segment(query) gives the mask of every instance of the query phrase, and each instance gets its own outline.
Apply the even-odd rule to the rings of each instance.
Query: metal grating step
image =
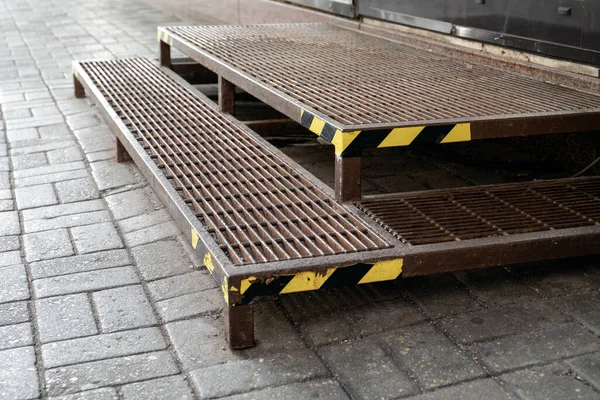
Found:
[[[371,198],[357,203],[360,208],[405,244],[416,246],[498,236],[509,236],[519,234],[600,225],[600,177],[520,183],[391,195]]]
[[[181,85],[145,58],[79,63],[95,86],[166,176],[235,266],[391,248],[390,244],[336,202],[267,147],[256,140],[249,132],[221,114],[191,89]]]

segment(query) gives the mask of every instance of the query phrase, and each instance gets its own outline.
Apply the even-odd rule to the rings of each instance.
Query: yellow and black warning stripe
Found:
[[[406,127],[387,129],[363,131],[354,131],[344,132],[307,111],[301,110],[301,125],[333,144],[337,155],[343,157],[349,157],[360,155],[362,149],[406,146],[416,144],[434,144],[471,141],[471,130],[470,123],[466,123],[443,125]]]
[[[173,44],[173,38],[167,32],[159,30],[157,30],[157,41],[159,42],[161,41],[166,43],[172,46]]]
[[[249,277],[242,280],[239,287],[229,286],[229,292],[238,292],[241,301],[237,304],[249,304],[257,297],[326,289],[340,286],[353,285],[396,280],[402,273],[403,259],[394,259],[377,262],[373,264],[367,264],[363,263],[350,266],[329,268],[319,271],[306,271],[291,275],[276,276],[268,278]],[[226,294],[226,300],[230,296]]]

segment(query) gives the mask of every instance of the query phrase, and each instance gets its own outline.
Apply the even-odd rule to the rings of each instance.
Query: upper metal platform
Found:
[[[600,94],[558,84],[527,75],[457,58],[346,28],[325,24],[283,24],[244,26],[180,26],[159,28],[159,38],[333,143],[338,154],[350,155],[364,148],[403,146],[415,143],[442,143],[499,137],[594,130],[600,118]]]

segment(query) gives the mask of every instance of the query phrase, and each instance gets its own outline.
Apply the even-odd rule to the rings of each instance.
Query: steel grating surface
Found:
[[[81,62],[83,69],[142,146],[154,160],[209,232],[235,265],[240,265],[365,251],[392,247],[381,237],[351,214],[251,135],[210,106],[191,89],[186,88],[168,76],[147,59]]]
[[[370,199],[358,203],[359,207],[403,242],[410,245],[422,245],[465,240],[495,236],[504,236],[526,233],[600,225],[600,176],[582,179],[556,180],[455,189],[393,195]]]
[[[277,90],[302,107],[307,107],[343,126],[388,124],[392,126],[410,126],[445,121],[467,122],[487,118],[523,117],[565,113],[600,112],[600,95],[546,82],[533,77],[499,69],[488,65],[473,63],[351,30],[325,24],[282,24],[277,25],[227,26],[178,26],[162,28],[229,66]]]

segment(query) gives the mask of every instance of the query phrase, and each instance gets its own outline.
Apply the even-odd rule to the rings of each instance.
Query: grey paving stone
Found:
[[[49,164],[46,156],[46,154],[42,152],[37,153],[25,154],[12,156],[11,158],[14,170],[27,169],[33,168]]]
[[[92,178],[85,178],[68,181],[58,182],[55,185],[58,197],[62,203],[69,203],[95,199],[99,197],[99,193]]]
[[[0,156],[0,172],[7,172],[10,170],[9,159],[8,157],[4,156]]]
[[[40,137],[45,138],[51,138],[62,137],[71,135],[71,131],[66,124],[60,123],[62,124],[58,124],[41,127],[38,130]],[[38,114],[46,114],[47,116],[47,111],[51,109],[59,110],[53,106],[48,107],[44,107],[46,112],[40,112],[40,108],[38,108]],[[36,109],[32,109],[33,113],[36,114]]]
[[[495,306],[515,303],[519,304],[523,302],[533,301],[540,298],[539,294],[534,290],[509,274],[504,268],[493,268],[485,270],[480,270],[457,273],[455,275],[457,279],[467,286],[477,297],[489,306]]]
[[[349,398],[339,384],[331,380],[318,380],[309,382],[295,383],[273,388],[269,388],[248,393],[230,396],[223,398],[229,400],[242,400],[246,399],[261,400],[291,400],[320,399],[343,400]]]
[[[93,200],[67,204],[63,204],[41,208],[34,210],[26,210],[22,212],[23,220],[26,221],[41,219],[53,219],[62,216],[100,211],[104,210],[104,205],[101,199]]]
[[[24,169],[18,170],[13,172],[13,177],[16,182],[23,179],[40,176],[71,171],[80,170],[85,168],[85,164],[80,161],[76,161],[69,163],[43,166],[29,169]]]
[[[0,172],[0,189],[11,189],[9,174],[8,172]],[[0,153],[2,152],[2,148],[0,146]]]
[[[184,249],[181,244],[174,240],[166,240],[137,247],[132,250],[132,254],[143,277],[148,280],[153,280],[170,276],[191,272],[192,264]]]
[[[80,169],[76,170],[64,172],[60,172],[49,174],[29,177],[15,180],[15,187],[21,187],[51,183],[76,179],[88,177],[89,175],[86,169]]]
[[[116,229],[112,223],[100,223],[102,224],[88,225],[71,228],[71,234],[76,248],[80,254],[88,253],[119,248],[123,247],[122,241]]]
[[[600,336],[600,309],[598,305],[600,301],[600,291],[596,291],[578,295],[561,297],[554,300],[554,303],[566,310],[573,316],[582,322]]]
[[[38,326],[39,336],[42,343],[69,339],[96,334],[98,331],[87,294],[72,295],[56,297],[36,301],[36,315]]]
[[[425,316],[415,305],[410,303],[405,298],[399,298],[388,301],[379,302],[350,310],[350,313],[354,330],[361,336],[368,336],[377,333],[391,330],[415,324],[425,320]]]
[[[45,374],[48,394],[52,396],[75,393],[84,390],[88,390],[106,386],[121,385],[175,374],[179,372],[177,367],[169,353],[164,351],[136,355],[55,368],[46,370]]]
[[[134,247],[159,241],[160,240],[173,238],[180,234],[181,232],[177,225],[173,221],[170,221],[135,231],[126,233],[123,235],[126,244],[130,247]]]
[[[48,151],[46,154],[48,160],[50,164],[58,164],[71,163],[76,161],[80,161],[85,160],[79,149],[75,147],[70,148],[58,149]]]
[[[26,300],[30,298],[26,271],[24,265],[12,265],[14,266],[0,267],[0,275],[2,278],[2,283],[0,286],[0,303],[11,302],[21,300]]]
[[[565,362],[566,364],[576,371],[578,375],[582,376],[582,377],[593,385],[597,390],[600,389],[600,353],[595,353],[593,354],[586,355],[567,360]]]
[[[329,346],[319,349],[319,353],[338,378],[340,382],[353,398],[362,399],[390,399],[418,393],[418,389],[405,371],[397,367],[393,360],[389,358],[374,339],[368,338],[352,342],[347,342]]]
[[[221,397],[245,391],[259,389],[270,386],[277,386],[310,379],[326,377],[329,373],[318,358],[308,349],[295,352],[291,352],[288,357],[272,357],[255,360],[246,360],[217,365],[193,371],[189,374],[201,398]],[[235,376],[235,380],[230,379]]]
[[[220,311],[224,307],[225,303],[221,289],[211,289],[196,293],[181,296],[161,301],[156,303],[156,307],[159,314],[162,319],[167,322],[171,322],[177,320]]]
[[[97,335],[46,344],[41,346],[41,350],[45,368],[52,368],[67,365],[137,354],[161,350],[165,349],[167,345],[162,336],[159,328],[145,328],[115,333]]]
[[[116,267],[129,265],[131,262],[129,255],[125,249],[117,249],[88,254],[79,255],[36,262],[30,264],[31,275],[35,279],[46,278],[56,276]]]
[[[88,212],[80,214],[73,214],[56,217],[44,218],[25,221],[23,223],[23,227],[26,233],[51,230],[96,224],[111,221],[108,211],[102,210],[103,211]]]
[[[153,312],[152,307],[147,299],[141,286],[129,286],[97,292],[92,295],[100,323],[103,332],[112,332],[148,326],[158,324]]]
[[[530,302],[474,311],[466,314],[445,318],[441,322],[454,338],[466,344],[491,339],[509,334],[538,330],[552,327],[568,321],[571,319],[558,310],[540,301]]]
[[[421,387],[425,389],[430,389],[484,376],[485,372],[464,352],[451,342],[444,334],[428,324],[420,324],[381,335],[379,339],[389,354],[414,375]]]
[[[501,400],[518,399],[513,395],[505,390],[502,386],[492,379],[483,379],[464,383],[454,386],[439,389],[409,398],[411,400],[453,400],[457,399],[466,400],[479,400],[483,399],[490,400]]]
[[[147,285],[152,297],[155,301],[163,300],[180,296],[194,293],[217,287],[216,281],[214,279],[207,270],[199,271],[192,270],[192,272],[185,274],[166,278],[151,282]]]
[[[20,155],[37,153],[44,152],[56,149],[71,147],[75,145],[75,141],[71,139],[65,140],[48,139],[46,140],[38,140],[23,142],[18,143],[11,147],[11,155],[12,157]]]
[[[149,187],[142,188],[104,197],[115,218],[119,220],[146,214],[163,207],[156,197],[154,193]]]
[[[137,231],[157,225],[166,222],[172,221],[172,218],[168,212],[164,209],[160,209],[149,213],[126,219],[120,220],[117,222],[119,226],[122,233],[127,233]]]
[[[100,161],[109,161],[114,160],[115,155],[115,151],[113,148],[112,150],[95,152],[93,153],[86,153],[86,157],[87,159],[90,163],[94,163]]]
[[[481,308],[481,304],[477,300],[473,299],[466,289],[450,275],[446,274],[420,278],[414,278],[401,282],[402,287],[407,290],[417,303],[420,306],[428,312],[434,318],[457,314]]]
[[[33,117],[6,121],[7,130],[20,129],[33,128],[56,124],[62,122],[62,116],[58,115],[53,116],[47,116]]]
[[[7,251],[9,252],[4,252],[0,253],[0,267],[10,266],[21,263],[21,255],[20,251]]]
[[[569,323],[558,327],[544,331],[511,336],[472,346],[470,350],[487,365],[490,370],[497,372],[548,362],[600,350],[600,339],[582,327],[574,323]]]
[[[304,319],[300,322],[296,323],[306,341],[310,346],[315,347],[322,346],[343,341],[354,339],[360,337],[355,328],[354,320],[351,317],[351,312],[347,310],[341,310],[334,313],[319,314],[317,311],[312,318]]]
[[[535,367],[503,375],[499,378],[504,382],[523,399],[529,400],[558,399],[599,399],[599,393],[589,386],[577,379],[566,366],[557,363],[541,367]]]
[[[0,200],[0,212],[5,211],[11,211],[15,210],[15,206],[13,200]]]
[[[222,320],[211,317],[195,318],[166,324],[167,333],[172,344],[185,369],[188,370],[210,366],[226,362],[234,361],[245,358],[243,354],[230,350],[224,338]]]
[[[34,233],[28,233],[23,236],[25,255],[26,259],[30,262],[67,256],[74,254],[69,235],[66,229],[55,229],[57,230]]]
[[[190,388],[182,376],[174,376],[126,385],[121,388],[121,392],[124,400],[133,400],[137,399],[154,400],[190,400],[194,398]]]
[[[29,187],[19,188],[15,189],[15,194],[17,206],[20,210],[57,204],[58,200],[55,194],[53,186],[49,184],[44,185],[30,186]]]
[[[95,137],[89,137],[79,138],[79,142],[83,150],[87,153],[102,151],[113,150],[114,152],[115,144],[115,138],[111,135],[102,135]]]
[[[24,129],[11,129],[7,130],[6,134],[9,142],[11,143],[24,140],[28,140],[40,138],[38,134],[37,129],[33,128],[26,128]]]
[[[40,395],[39,388],[37,371],[35,365],[35,353],[33,347],[23,347],[0,351],[0,398],[7,399],[27,399],[36,398]]]
[[[0,304],[0,326],[15,324],[26,322],[30,320],[30,316],[28,307],[25,301],[16,302]]]
[[[0,236],[0,252],[4,252],[18,250],[20,249],[20,244],[19,237],[17,236]]]
[[[600,285],[600,274],[595,273],[594,270],[586,266],[576,265],[569,265],[577,261],[564,260],[566,261],[558,261],[563,268],[552,270],[545,270],[530,274],[525,275],[526,282],[536,288],[547,297],[576,294],[587,291],[597,290]]]
[[[103,388],[81,392],[74,394],[55,397],[49,398],[52,400],[118,400],[119,398],[118,394],[115,388]]]
[[[0,221],[3,221],[0,224],[0,236],[17,235],[21,233],[18,212],[14,211],[10,211],[6,212],[0,212]]]
[[[132,267],[119,267],[117,268],[112,268],[59,276],[52,277],[36,280],[33,283],[35,292],[38,298],[75,293],[105,289],[137,283],[140,281]]]
[[[28,346],[33,344],[33,338],[30,323],[21,323],[21,324],[2,326],[0,326],[0,350],[8,349],[18,347]]]
[[[124,186],[136,183],[141,180],[141,176],[136,168],[129,164],[121,163],[117,163],[114,161],[99,161],[91,163],[92,172],[99,189],[100,191]]]

